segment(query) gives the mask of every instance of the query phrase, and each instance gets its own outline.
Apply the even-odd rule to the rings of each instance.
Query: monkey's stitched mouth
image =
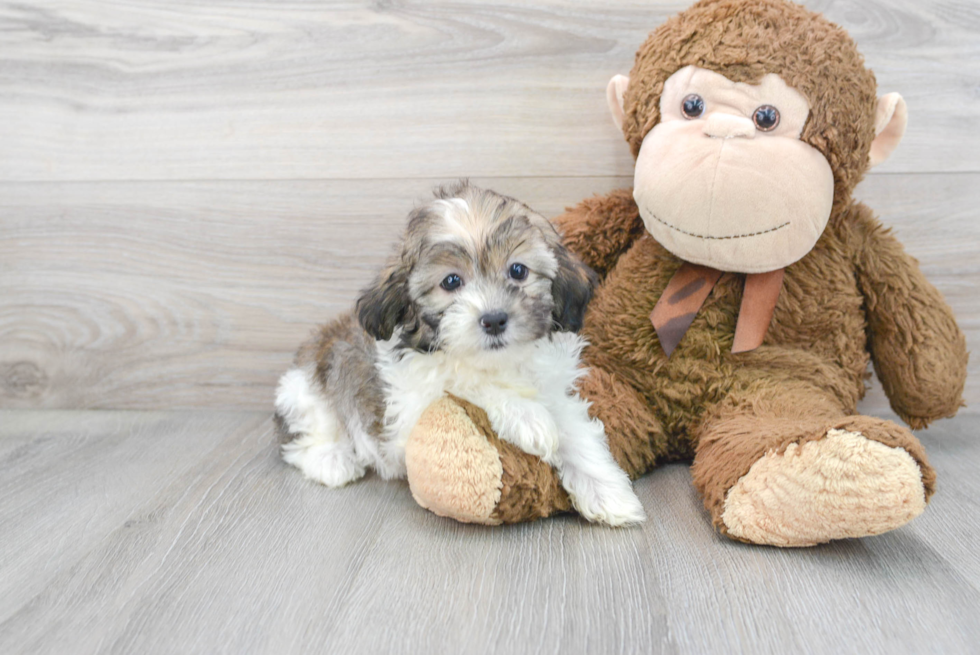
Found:
[[[690,232],[677,227],[663,220],[653,213],[647,210],[646,214],[663,225],[673,230],[686,235],[707,240],[727,240],[751,237],[771,233],[790,225],[790,220],[782,224],[765,230],[749,233],[735,235],[719,236],[703,235]]]

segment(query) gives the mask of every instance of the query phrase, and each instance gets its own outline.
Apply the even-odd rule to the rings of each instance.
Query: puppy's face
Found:
[[[552,224],[517,201],[464,183],[437,191],[436,199],[412,213],[399,256],[392,261],[374,286],[358,300],[358,315],[363,327],[377,339],[388,339],[400,326],[402,346],[424,351],[441,350],[462,354],[498,351],[512,345],[534,341],[554,330],[578,330],[594,285],[594,273],[565,250]]]

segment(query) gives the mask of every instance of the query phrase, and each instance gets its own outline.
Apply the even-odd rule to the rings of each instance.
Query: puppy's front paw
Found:
[[[539,457],[547,463],[553,463],[558,449],[559,437],[557,424],[545,408],[535,405],[529,405],[526,407],[508,412],[495,412],[495,415],[490,415],[491,423],[500,438],[515,445],[525,452]]]
[[[602,523],[616,527],[640,523],[646,519],[642,505],[634,492],[627,476],[620,471],[606,479],[593,477],[576,470],[566,470],[563,476],[562,483],[568,493],[576,510],[589,521]]]

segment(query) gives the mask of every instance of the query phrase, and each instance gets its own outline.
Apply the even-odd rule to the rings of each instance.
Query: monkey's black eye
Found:
[[[682,104],[682,112],[685,117],[689,119],[693,119],[699,117],[704,112],[705,104],[703,98],[696,94],[690,94],[683,99]]]
[[[462,278],[457,274],[453,273],[443,279],[440,285],[445,291],[453,291],[462,285]]]
[[[753,116],[753,121],[757,129],[761,131],[771,131],[779,124],[780,116],[779,111],[774,107],[770,105],[763,105],[756,109]]]
[[[509,274],[512,279],[519,280],[523,280],[527,278],[528,274],[528,268],[524,265],[519,263],[515,263],[510,266]]]

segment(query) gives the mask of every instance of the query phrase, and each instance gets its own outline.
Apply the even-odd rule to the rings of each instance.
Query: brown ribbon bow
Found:
[[[720,270],[685,262],[673,276],[655,307],[650,317],[665,353],[669,357],[691,325],[697,313],[722,275]],[[753,350],[761,345],[770,324],[783,281],[784,269],[779,269],[771,272],[747,275],[737,323],[732,352],[739,353]]]

